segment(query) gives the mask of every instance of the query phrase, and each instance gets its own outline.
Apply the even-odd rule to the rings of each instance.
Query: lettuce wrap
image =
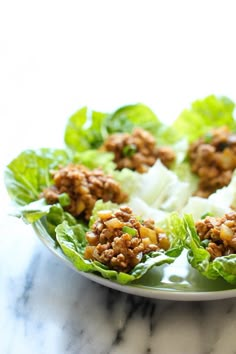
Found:
[[[231,131],[236,131],[235,110],[235,103],[229,98],[224,96],[220,96],[210,95],[205,98],[194,101],[191,105],[189,109],[183,110],[177,119],[173,122],[172,127],[175,131],[179,139],[183,138],[187,138],[188,142],[192,142],[207,133],[214,128],[223,126],[227,126]]]
[[[189,250],[187,255],[188,261],[192,267],[196,269],[204,276],[210,279],[216,279],[221,277],[228,282],[232,284],[236,284],[236,254],[230,254],[232,255],[218,257],[211,261],[210,253],[205,249],[204,245],[204,241],[201,241],[196,231],[194,220],[191,214],[184,214],[184,220],[185,228],[187,233],[186,246]]]
[[[10,214],[20,218],[27,223],[33,223],[45,216],[47,224],[47,229],[51,236],[55,236],[55,227],[64,221],[67,221],[69,225],[73,225],[79,222],[74,217],[62,208],[68,203],[67,197],[65,193],[59,196],[59,203],[52,205],[48,205],[45,200],[41,195],[44,189],[53,185],[53,180],[50,171],[58,169],[60,166],[64,166],[71,162],[83,164],[89,168],[101,167],[107,172],[113,170],[114,166],[112,162],[112,154],[100,152],[94,150],[81,153],[77,153],[73,156],[65,150],[59,149],[52,149],[44,148],[36,150],[28,150],[24,151],[8,164],[5,171],[5,184],[8,192],[13,202],[10,212]]]
[[[170,241],[170,248],[166,251],[159,251],[151,252],[143,256],[141,262],[136,265],[129,273],[119,272],[110,269],[105,265],[97,261],[88,260],[84,258],[84,253],[87,242],[86,241],[85,234],[86,230],[79,225],[69,226],[66,221],[56,227],[56,238],[60,246],[67,258],[71,261],[75,268],[80,271],[96,273],[101,275],[105,278],[115,281],[121,284],[126,284],[142,277],[150,269],[155,266],[159,266],[163,264],[168,264],[173,263],[176,258],[181,254],[183,247],[185,236],[186,235],[183,220],[179,217],[177,213],[173,213],[159,225],[163,228],[167,234]],[[103,203],[102,201],[98,201],[95,205],[93,214],[91,218],[92,223],[96,220],[98,211],[110,209],[111,210],[117,209],[118,205],[110,203]]]

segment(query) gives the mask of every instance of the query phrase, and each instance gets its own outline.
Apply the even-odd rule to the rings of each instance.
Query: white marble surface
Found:
[[[8,200],[2,180],[2,171],[7,162],[22,150],[44,146],[57,147],[63,143],[63,129],[68,116],[84,105],[99,110],[110,110],[127,103],[143,102],[151,106],[162,120],[168,121],[174,119],[191,101],[212,93],[227,95],[235,100],[236,63],[235,38],[235,2],[230,0],[218,1],[146,1],[74,0],[68,1],[44,0],[37,2],[29,0],[1,2],[0,19],[0,189],[0,354],[171,354],[236,354],[235,336],[236,320],[236,299],[202,302],[177,302],[145,299],[110,290],[94,283],[66,267],[43,246],[30,227],[8,215]]]
[[[224,300],[199,302],[179,302],[148,299],[127,294],[106,288],[87,279],[72,270],[50,253],[37,237],[32,228],[19,220],[7,215],[5,207],[1,212],[0,226],[1,230],[0,265],[0,306],[1,310],[0,323],[0,353],[7,354],[45,354],[88,354],[92,353],[105,354],[141,354],[156,353],[167,354],[171,353],[180,354],[186,353],[191,354],[235,354],[234,332],[236,327],[236,298]],[[7,207],[8,198],[5,191],[1,189],[2,203]]]
[[[24,225],[21,221],[8,216],[1,216],[0,278],[0,305],[1,309],[0,322],[0,354],[14,354],[18,353],[27,354],[71,354],[75,353],[90,354],[139,354],[155,353],[168,354],[172,353],[179,354],[231,354],[235,353],[235,343],[234,334],[236,326],[236,299],[202,302],[176,302],[161,300],[153,300],[129,295],[108,289],[89,280],[78,274],[63,264],[43,246],[34,233],[30,226]]]

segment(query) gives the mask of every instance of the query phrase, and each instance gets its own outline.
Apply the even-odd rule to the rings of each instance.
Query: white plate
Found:
[[[62,252],[60,248],[55,246],[55,243],[44,227],[41,221],[37,221],[33,227],[41,241],[48,247],[51,252],[70,267],[84,276],[89,279],[107,287],[130,294],[151,298],[180,301],[197,301],[222,299],[236,297],[236,290],[235,286],[229,284],[222,279],[213,280],[209,280],[202,276],[188,264],[185,250],[183,253],[172,265],[164,265],[159,267],[155,267],[139,280],[131,283],[131,285],[122,285],[110,280],[105,279],[100,276],[95,274],[78,271]]]

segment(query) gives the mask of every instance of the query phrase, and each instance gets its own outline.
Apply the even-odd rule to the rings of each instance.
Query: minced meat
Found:
[[[87,232],[86,237],[88,244],[85,250],[85,258],[87,259],[96,260],[106,265],[111,269],[124,272],[128,272],[142,260],[143,255],[152,251],[156,251],[161,249],[166,250],[169,248],[170,244],[167,236],[163,230],[156,227],[153,220],[149,219],[145,221],[142,221],[133,214],[131,209],[126,206],[122,206],[119,210],[113,213],[112,211],[108,210],[98,212],[98,219],[93,225],[90,231]]]
[[[110,135],[104,143],[101,149],[107,151],[114,153],[114,161],[116,164],[118,169],[128,168],[136,171],[142,173],[146,172],[149,167],[154,165],[157,159],[159,158],[165,166],[169,167],[175,159],[175,154],[173,150],[169,147],[157,147],[156,142],[153,136],[148,132],[140,128],[136,128],[131,134],[127,133],[117,133]]]
[[[232,134],[226,127],[221,127],[214,130],[199,139],[190,145],[189,152],[189,156],[192,172],[199,176],[199,186],[196,195],[203,197],[207,197],[218,189],[229,184],[231,180],[233,171],[236,167],[236,134]]]
[[[87,221],[90,218],[92,210],[96,201],[101,198],[104,202],[111,201],[119,204],[127,200],[127,195],[123,193],[118,183],[109,175],[105,175],[101,169],[90,170],[82,165],[69,164],[68,166],[61,168],[57,171],[52,172],[54,182],[54,186],[51,187],[44,190],[43,195],[48,203],[51,204],[58,202],[59,195],[66,192],[70,198],[70,204],[64,208],[76,217],[82,214]]]
[[[209,241],[207,245],[206,249],[210,254],[213,261],[215,258],[232,254],[236,254],[236,212],[231,212],[221,217],[211,217],[209,216],[202,220],[197,221],[195,225],[198,234],[201,240],[205,240]]]

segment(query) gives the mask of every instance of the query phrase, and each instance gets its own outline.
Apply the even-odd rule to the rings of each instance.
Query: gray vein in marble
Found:
[[[21,317],[26,318],[28,315],[28,305],[31,298],[31,292],[34,285],[34,279],[36,278],[38,267],[40,264],[40,255],[37,251],[37,253],[33,255],[30,263],[29,263],[25,277],[24,283],[24,287],[22,292],[17,298],[15,304],[15,313],[16,317]]]

